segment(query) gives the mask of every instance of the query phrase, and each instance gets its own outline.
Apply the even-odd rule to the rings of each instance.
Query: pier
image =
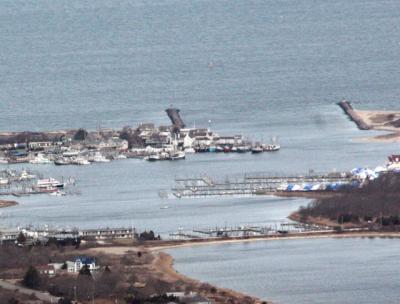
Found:
[[[357,113],[353,108],[350,102],[344,100],[338,103],[338,105],[342,108],[345,113],[357,126],[360,130],[368,130],[372,129],[372,126],[368,125]]]
[[[191,177],[187,178],[175,178],[176,185],[172,189],[172,194],[178,198],[187,197],[225,196],[234,195],[253,195],[278,192],[279,191],[285,192],[298,191],[333,191],[340,185],[345,185],[350,183],[355,178],[347,173],[332,173],[328,174],[297,175],[281,176],[270,176],[266,174],[246,174],[242,179],[232,179],[226,178],[225,181],[218,181],[206,176],[195,178]]]
[[[317,232],[332,231],[330,227],[326,227],[293,222],[265,225],[252,225],[230,226],[218,226],[211,228],[195,228],[190,231],[184,232],[181,227],[177,232],[170,234],[170,238],[174,240],[210,239],[215,238],[215,239],[222,238],[238,238],[258,236],[270,236],[292,233],[304,233]]]

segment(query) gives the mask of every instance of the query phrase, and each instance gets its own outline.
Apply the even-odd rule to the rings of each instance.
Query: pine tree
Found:
[[[39,273],[36,268],[35,268],[32,266],[30,266],[25,275],[23,279],[22,284],[26,287],[34,289],[37,289],[40,285],[40,278]]]

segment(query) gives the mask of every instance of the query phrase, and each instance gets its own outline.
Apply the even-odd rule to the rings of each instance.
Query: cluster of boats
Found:
[[[170,160],[178,160],[185,159],[186,156],[185,151],[173,151],[175,152],[167,151],[160,151],[162,152],[155,153],[150,155],[144,158],[148,161],[155,162],[153,161]]]
[[[250,152],[254,154],[265,152],[274,152],[280,150],[280,145],[276,144],[267,144],[269,145],[261,144],[257,144],[259,145],[249,146],[217,146],[201,147],[199,146],[194,148],[194,152],[221,152],[228,153],[232,152],[241,153],[246,153]]]
[[[88,165],[94,162],[99,163],[103,163],[110,162],[110,159],[107,158],[99,152],[97,152],[94,154],[88,155],[86,156],[80,155],[78,151],[74,152],[64,153],[63,156],[55,160],[54,159],[54,164],[57,165]]]

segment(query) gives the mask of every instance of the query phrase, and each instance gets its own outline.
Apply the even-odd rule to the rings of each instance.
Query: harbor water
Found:
[[[400,244],[398,239],[345,238],[347,239],[316,239],[278,240],[190,247],[168,250],[175,258],[174,267],[181,273],[215,285],[245,292],[276,303],[294,304],[321,303],[327,304],[340,303],[363,303],[367,304],[382,303],[398,303],[400,274],[398,273],[400,252]]]
[[[203,174],[223,179],[227,176],[241,178],[246,173],[264,172],[286,174],[348,170],[360,166],[374,167],[385,162],[387,155],[398,152],[399,144],[367,143],[362,138],[382,133],[359,131],[335,103],[344,98],[353,101],[355,108],[399,110],[400,49],[399,0],[336,0],[265,1],[261,0],[213,1],[156,0],[152,1],[91,1],[59,0],[19,1],[4,0],[0,4],[0,131],[53,130],[71,128],[115,128],[147,122],[170,124],[164,111],[170,104],[181,109],[182,118],[189,125],[208,127],[221,135],[242,134],[253,140],[267,141],[277,135],[282,148],[278,153],[248,154],[193,154],[183,161],[153,163],[132,159],[87,166],[13,165],[9,168],[27,168],[55,178],[75,177],[74,194],[61,197],[42,195],[17,198],[19,205],[0,210],[0,226],[14,226],[26,224],[69,227],[128,226],[154,230],[164,235],[178,230],[226,225],[269,224],[285,221],[286,216],[309,201],[302,199],[287,199],[268,197],[235,197],[161,200],[157,191],[171,189],[175,177],[191,177]],[[395,270],[398,240],[328,240],[284,241],[206,247],[173,252],[178,269],[201,279],[285,303],[327,303],[340,302],[391,303],[397,291]],[[215,274],[198,272],[203,255],[212,257],[210,266],[218,270]],[[331,281],[337,292],[328,293]],[[226,281],[222,276],[229,267],[230,273]],[[275,275],[281,276],[283,280],[274,280]],[[369,267],[359,268],[361,262]]]

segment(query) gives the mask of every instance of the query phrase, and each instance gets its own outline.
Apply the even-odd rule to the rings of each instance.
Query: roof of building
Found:
[[[96,263],[95,262],[95,258],[91,257],[79,256],[75,258],[76,263],[79,259],[81,263],[87,265]]]

